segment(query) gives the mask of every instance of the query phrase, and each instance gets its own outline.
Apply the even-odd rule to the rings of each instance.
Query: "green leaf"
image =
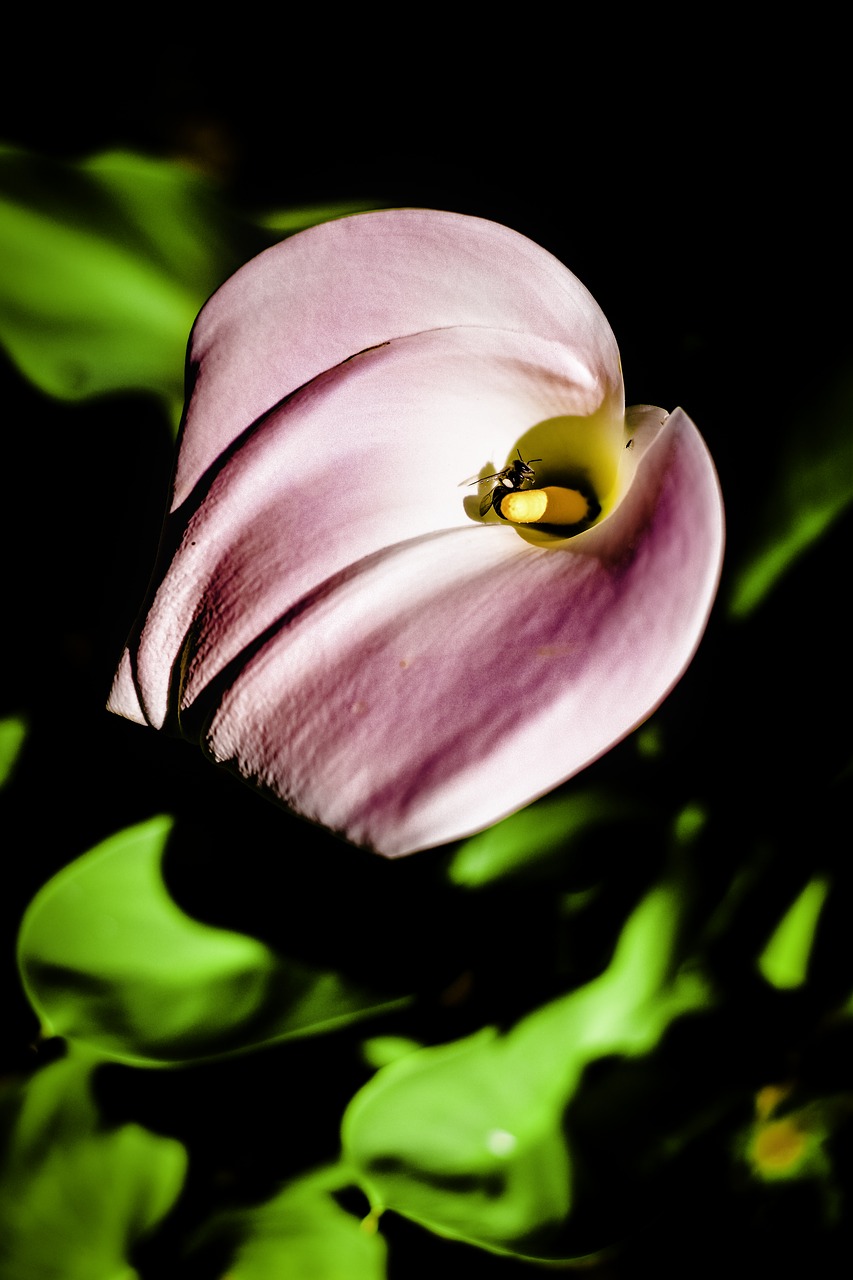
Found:
[[[763,477],[754,523],[758,533],[755,543],[736,571],[728,609],[732,618],[746,617],[759,606],[793,564],[822,537],[853,500],[853,381],[847,378],[821,399],[817,398],[810,418],[800,423],[787,441],[773,441],[773,460],[768,462],[768,476]]]
[[[177,164],[123,152],[104,153],[75,164],[65,164],[6,148],[0,154],[0,340],[23,375],[47,394],[71,401],[120,390],[147,390],[163,397],[171,409],[182,404],[185,351],[189,332],[200,306],[236,265],[227,218],[217,192],[201,176]]]
[[[376,1212],[390,1208],[439,1233],[496,1251],[538,1258],[554,1258],[552,1240],[572,1210],[572,1156],[561,1122],[587,1065],[610,1054],[633,1056],[650,1052],[675,1017],[710,1004],[709,988],[696,974],[677,972],[674,961],[680,910],[679,887],[663,881],[642,900],[625,924],[609,968],[591,983],[533,1012],[504,1034],[488,1027],[461,1041],[409,1053],[381,1069],[351,1102],[342,1124],[344,1156],[353,1165]]]
[[[25,741],[28,726],[23,717],[13,716],[0,720],[0,788],[9,780]]]
[[[169,895],[162,876],[162,859],[173,823],[162,816],[118,833],[59,872],[37,895],[26,912],[19,934],[18,959],[25,990],[47,1033],[66,1037],[107,1057],[144,1066],[168,1065],[237,1052],[283,1039],[324,1031],[401,1004],[348,981],[346,977],[280,956],[255,938],[200,923],[186,915]]]
[[[123,151],[109,151],[74,163],[61,162],[4,146],[0,150],[0,341],[22,374],[45,393],[71,402],[115,391],[149,391],[162,398],[177,426],[182,407],[186,346],[193,322],[206,299],[247,259],[280,237],[329,219],[376,207],[376,202],[355,201],[278,211],[251,219],[231,210],[218,187],[201,174],[181,163]]]
[[[328,204],[314,205],[274,211],[261,215],[257,219],[258,225],[268,230],[284,235],[290,235],[320,223],[362,212],[383,207],[378,201],[346,201]]]
[[[135,1280],[137,1273],[127,1260],[131,1246],[167,1214],[181,1192],[187,1161],[185,1149],[178,1141],[154,1134],[133,1123],[107,1129],[100,1123],[90,1090],[90,1066],[71,1057],[38,1071],[23,1087],[8,1089],[0,1101],[0,1115],[9,1134],[0,1163],[0,1280]]]
[[[224,1237],[230,1243],[232,1258],[227,1271],[228,1280],[269,1280],[273,1277],[292,1277],[299,1280],[384,1280],[386,1273],[386,1247],[372,1217],[362,1221],[340,1208],[331,1193],[326,1175],[322,1171],[291,1182],[271,1200],[257,1207],[218,1215],[205,1228],[199,1243]]]
[[[467,888],[476,888],[489,882],[546,866],[556,859],[565,858],[584,835],[599,826],[641,816],[641,810],[636,803],[618,798],[605,791],[585,790],[537,802],[465,841],[454,854],[447,871],[451,883]]]
[[[791,989],[801,986],[805,980],[819,918],[830,887],[828,877],[820,876],[810,880],[782,918],[765,947],[758,961],[759,970],[767,981],[778,989]]]
[[[362,1055],[366,1063],[375,1069],[386,1066],[404,1056],[418,1050],[422,1047],[420,1042],[407,1037],[399,1036],[376,1036],[362,1043]]]

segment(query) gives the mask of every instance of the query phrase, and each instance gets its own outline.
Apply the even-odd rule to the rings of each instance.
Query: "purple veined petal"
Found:
[[[450,841],[483,828],[551,789],[596,759],[650,715],[681,676],[700,641],[717,588],[723,548],[722,505],[715,471],[697,429],[679,409],[661,425],[661,411],[645,409],[632,419],[639,436],[649,437],[629,488],[613,515],[557,552],[528,545],[509,526],[454,528],[388,547],[329,581],[298,615],[283,620],[239,669],[208,716],[201,734],[208,754],[305,816],[355,842],[393,857]]]
[[[336,576],[379,552],[443,529],[468,528],[480,508],[476,487],[463,487],[466,476],[502,467],[520,436],[542,421],[570,413],[605,455],[622,456],[624,431],[621,403],[613,412],[601,411],[601,389],[565,345],[509,331],[467,328],[429,331],[382,345],[330,370],[268,414],[172,518],[163,549],[168,565],[130,656],[126,657],[111,696],[110,709],[159,728],[189,710],[201,692],[262,635]]]
[[[497,223],[448,212],[405,209],[361,214],[311,228],[265,251],[225,282],[204,307],[194,327],[188,352],[191,389],[175,474],[173,509],[182,504],[205,471],[251,424],[291,392],[363,350],[392,339],[432,329],[467,326],[503,329],[562,343],[599,387],[601,401],[621,403],[622,381],[617,346],[608,322],[590,293],[562,263],[527,238]]]
[[[358,844],[395,856],[463,837],[533,800],[599,757],[647,717],[681,676],[699,642],[717,588],[723,545],[722,505],[714,467],[696,428],[683,413],[643,407],[625,412],[618,352],[607,322],[583,286],[553,257],[505,227],[452,214],[402,209],[316,227],[259,256],[212,297],[194,327],[189,354],[190,394],[176,467],[173,499],[151,592],[115,678],[109,707],[133,720],[178,730],[267,794]],[[552,529],[516,528],[480,514],[477,487],[467,492],[464,477],[499,470],[523,448],[522,458],[543,459],[536,483],[574,488],[573,469],[601,501],[599,522],[571,539]]]

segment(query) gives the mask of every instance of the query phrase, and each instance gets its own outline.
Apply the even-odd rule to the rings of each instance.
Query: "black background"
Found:
[[[447,208],[505,222],[548,248],[580,277],[600,303],[621,346],[628,402],[682,406],[699,426],[717,463],[726,500],[729,547],[719,606],[696,661],[666,707],[687,753],[668,785],[683,800],[701,768],[705,795],[726,799],[728,853],[741,800],[752,803],[748,824],[781,831],[790,787],[801,797],[787,833],[791,844],[834,840],[833,815],[815,814],[805,793],[848,760],[847,623],[838,602],[849,594],[849,517],[794,574],[787,591],[735,645],[720,615],[733,575],[754,538],[782,442],[807,429],[812,406],[851,373],[848,204],[849,124],[837,33],[816,28],[722,26],[715,10],[661,22],[649,13],[630,25],[609,13],[599,25],[563,11],[557,25],[516,13],[461,29],[463,12],[402,11],[380,16],[288,13],[260,22],[254,13],[114,17],[131,25],[19,22],[10,29],[0,96],[0,139],[68,160],[115,146],[192,159],[216,177],[235,208],[254,211],[353,198],[385,205]],[[157,540],[172,454],[158,407],[133,395],[76,407],[50,403],[2,361],[6,621],[1,713],[26,712],[33,731],[22,767],[26,786],[11,797],[11,844],[3,921],[8,1068],[29,1068],[33,1020],[15,984],[13,947],[19,912],[52,871],[121,827],[164,810],[238,845],[250,811],[258,876],[274,876],[256,850],[279,844],[282,816],[227,787],[194,751],[108,717],[102,709],[115,663],[143,592]],[[146,1123],[181,1114],[191,1085],[146,1080],[104,1096]],[[217,1112],[228,1151],[265,1115],[251,1116],[252,1060],[207,1085],[245,1091],[239,1107]],[[407,1280],[445,1264],[445,1246],[397,1223]],[[659,1274],[698,1274],[688,1221],[658,1259]],[[527,1275],[523,1266],[462,1251],[469,1276]],[[434,976],[425,959],[417,981],[438,984],[454,972],[456,937],[447,921],[448,941]],[[346,1091],[339,1079],[326,1102],[329,1152]],[[305,1046],[296,1072],[320,1073],[323,1047]],[[216,878],[234,890],[214,854],[208,912],[217,916]],[[246,1191],[261,1191],[275,1166],[254,1152],[261,1171]],[[627,758],[618,752],[595,768],[605,783]],[[431,935],[416,910],[394,929]],[[619,1275],[648,1265],[648,1237]],[[149,1274],[172,1274],[156,1253]],[[416,870],[400,868],[396,887]]]

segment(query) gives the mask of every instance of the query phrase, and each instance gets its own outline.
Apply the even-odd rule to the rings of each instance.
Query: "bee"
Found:
[[[499,517],[501,514],[500,507],[504,496],[508,492],[521,489],[535,480],[535,473],[531,463],[542,461],[541,457],[525,462],[517,448],[518,458],[501,471],[472,481],[471,484],[494,480],[495,484],[491,488],[481,499],[479,509],[482,518],[493,507]]]

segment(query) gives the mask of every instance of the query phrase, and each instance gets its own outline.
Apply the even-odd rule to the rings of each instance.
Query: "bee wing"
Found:
[[[489,511],[493,504],[495,493],[495,488],[493,488],[481,498],[479,509],[481,517],[484,517]]]
[[[503,473],[499,472],[482,477],[476,474],[461,482],[458,487],[465,487],[498,478]]]

